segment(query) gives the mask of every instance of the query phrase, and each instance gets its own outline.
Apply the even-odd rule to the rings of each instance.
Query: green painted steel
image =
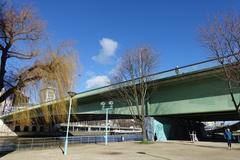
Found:
[[[235,109],[231,100],[225,81],[219,77],[214,76],[212,77],[202,77],[199,79],[194,78],[172,82],[162,85],[160,85],[154,90],[148,103],[147,110],[148,115],[154,116],[155,115],[169,115],[178,114],[201,113],[215,112],[226,111],[234,111]],[[104,114],[101,108],[100,103],[101,101],[97,99],[94,103],[92,100],[84,103],[79,102],[77,109],[75,112],[77,114]],[[120,114],[127,115],[131,114],[127,105],[115,102],[114,108],[110,114]],[[235,97],[239,97],[237,93]],[[136,108],[134,107],[136,114]]]
[[[78,105],[73,112],[73,113],[78,114],[105,114],[105,113],[102,109],[101,105],[99,104],[103,101],[98,100],[94,101],[96,102],[84,103],[79,102]],[[128,105],[118,102],[115,101],[113,107],[113,109],[109,111],[109,114],[128,115],[131,115]],[[136,107],[132,107],[136,114]]]
[[[226,83],[221,77],[214,76],[209,78],[193,79],[189,80],[191,81],[186,81],[175,83],[170,84],[166,86],[160,87],[157,89],[151,97],[148,108],[148,115],[160,115],[181,114],[198,113],[211,112],[230,111],[234,111],[235,109],[227,88]],[[239,94],[235,94],[236,97],[239,97]]]
[[[153,84],[154,91],[151,95],[146,107],[147,115],[155,116],[168,115],[186,114],[201,113],[218,112],[225,111],[234,111],[235,109],[230,97],[226,83],[223,77],[219,76],[219,73],[217,69],[212,69],[207,70],[203,70],[195,72],[173,76],[156,80]],[[81,93],[75,96],[72,100],[77,100],[77,106],[73,107],[73,114],[105,114],[102,110],[100,103],[103,101],[107,101],[112,100],[107,97],[105,93],[113,92],[114,88],[112,86],[103,87],[86,92]],[[131,113],[128,106],[121,101],[114,101],[113,111],[112,109],[109,114],[127,115],[131,115]],[[41,105],[38,105],[30,109],[37,109],[41,107]],[[239,91],[234,91],[236,92],[235,96],[239,98]],[[3,120],[11,115],[6,115],[1,117]],[[50,105],[58,102],[56,101],[46,103]],[[136,115],[136,107],[133,106],[134,112]],[[68,101],[68,98],[65,99]]]

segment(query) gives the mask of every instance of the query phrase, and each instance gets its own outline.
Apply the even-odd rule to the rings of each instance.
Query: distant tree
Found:
[[[150,93],[150,87],[148,82],[150,81],[151,77],[149,76],[152,72],[156,65],[158,57],[155,53],[152,48],[148,47],[140,47],[129,51],[124,54],[122,58],[118,68],[111,81],[111,83],[116,84],[116,90],[117,94],[121,101],[129,105],[129,109],[131,114],[135,121],[139,123],[141,126],[143,134],[143,140],[147,140],[146,131],[144,125],[144,119],[146,115],[145,107],[148,97]]]
[[[236,90],[240,90],[240,14],[236,13],[229,13],[227,14],[223,14],[217,15],[211,18],[210,19],[206,26],[202,26],[200,29],[200,35],[201,41],[211,52],[213,57],[217,59],[220,65],[222,66],[226,81],[227,81],[228,89],[231,96],[232,101],[235,107],[236,111],[240,112],[239,108],[240,104],[239,95],[234,94]]]
[[[0,49],[1,57],[0,80],[0,91],[6,90],[0,96],[0,102],[3,102],[8,97],[13,94],[18,98],[21,98],[23,92],[33,86],[39,86],[39,84],[48,84],[50,83],[56,87],[59,95],[63,97],[65,92],[72,86],[73,75],[75,67],[75,63],[74,58],[70,57],[75,53],[69,47],[63,46],[57,48],[52,50],[49,49],[45,55],[45,59],[39,59],[34,63],[31,62],[32,65],[25,67],[17,66],[17,62],[29,60],[33,60],[33,58],[37,56],[41,53],[40,49],[32,49],[35,44],[42,38],[43,34],[43,22],[36,15],[32,8],[28,6],[23,6],[19,9],[6,3],[0,5]],[[8,66],[7,62],[15,62],[16,66]],[[55,109],[59,112],[59,108]]]

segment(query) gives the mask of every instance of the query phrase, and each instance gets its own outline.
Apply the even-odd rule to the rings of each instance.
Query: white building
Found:
[[[43,89],[41,89],[40,94],[40,102],[43,103],[55,100],[56,98],[56,89],[52,87],[47,87]]]

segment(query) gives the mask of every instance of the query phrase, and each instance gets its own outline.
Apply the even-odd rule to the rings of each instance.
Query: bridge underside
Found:
[[[186,114],[166,115],[157,115],[151,116],[157,119],[175,119],[189,121],[195,121],[199,122],[206,121],[225,121],[240,120],[240,115],[238,112],[234,111],[224,111],[226,112],[222,112],[202,113],[198,113]],[[106,116],[105,114],[73,114],[75,115],[71,115],[71,122],[88,121],[105,120]],[[109,119],[131,119],[133,118],[132,115],[111,114],[109,114],[109,115]],[[40,125],[42,121],[42,124],[46,123],[42,119],[41,121],[42,117],[38,117],[37,120],[36,119],[32,121],[36,121],[37,121]],[[8,123],[13,123],[10,121],[5,121]]]
[[[195,121],[227,121],[240,120],[240,113],[239,113],[235,111],[227,111],[223,112],[216,112],[208,113],[210,112],[204,113],[199,113],[185,114],[167,115],[157,115],[151,116],[159,119],[159,118],[170,119],[179,119]],[[78,114],[76,115],[77,119],[71,119],[74,121],[79,120],[77,121],[82,121],[101,120],[105,120],[105,114]],[[110,114],[109,117],[109,119],[132,119],[132,115],[124,115]]]
[[[240,120],[240,114],[238,112],[234,111],[226,111],[224,112],[205,113],[198,113],[188,114],[184,114],[178,115],[180,114],[174,115],[170,115],[158,116],[154,116],[152,117],[161,118],[168,118],[181,119],[195,121],[227,121]]]
[[[75,122],[80,121],[89,121],[104,120],[106,119],[106,115],[104,114],[75,114],[77,115],[73,115],[71,119],[72,122],[77,121]],[[108,119],[132,119],[132,115],[123,115],[113,114],[109,114],[108,117]]]

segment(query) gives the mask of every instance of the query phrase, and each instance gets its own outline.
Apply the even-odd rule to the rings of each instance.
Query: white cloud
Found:
[[[110,84],[110,80],[109,80],[108,76],[102,75],[98,75],[100,76],[95,76],[91,78],[86,81],[86,88],[89,89],[96,88],[108,85]]]
[[[117,48],[118,46],[118,42],[115,41],[111,39],[107,38],[102,38],[99,42],[102,48],[101,49],[98,55],[92,57],[93,60],[99,63],[104,64],[108,63],[108,62],[113,55],[114,57]]]
[[[115,67],[114,67],[110,70],[108,74],[110,77],[113,76],[117,75],[118,73],[118,71],[120,67],[120,64],[121,62],[119,57],[116,61],[116,63]]]

